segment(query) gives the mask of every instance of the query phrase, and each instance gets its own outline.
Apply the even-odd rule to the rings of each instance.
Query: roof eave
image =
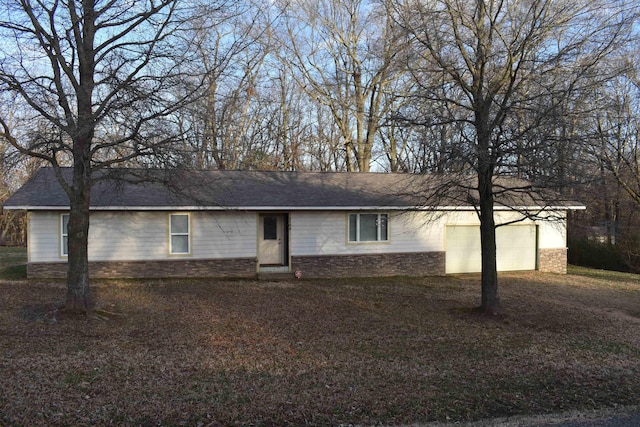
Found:
[[[227,207],[217,206],[174,206],[90,206],[91,211],[214,211],[333,211],[376,210],[399,211],[475,211],[476,207],[470,206],[231,206]],[[554,210],[586,210],[586,206],[580,205],[563,206],[558,204],[549,206],[495,206],[493,211],[509,211]],[[3,206],[7,210],[46,211],[64,211],[69,210],[69,206],[39,206],[18,205],[14,206]]]

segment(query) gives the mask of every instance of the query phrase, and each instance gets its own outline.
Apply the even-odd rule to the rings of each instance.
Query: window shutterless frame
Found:
[[[59,251],[61,257],[68,257],[68,230],[69,214],[60,214],[60,253]]]
[[[351,243],[366,242],[388,242],[388,214],[366,213],[350,213],[348,216],[348,240]]]
[[[178,214],[169,214],[169,253],[172,255],[187,255],[191,253],[191,221],[190,214],[186,213],[182,213]]]

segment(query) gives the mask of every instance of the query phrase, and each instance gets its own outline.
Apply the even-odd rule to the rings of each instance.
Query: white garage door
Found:
[[[497,259],[497,271],[536,270],[536,225],[511,225],[496,228]],[[481,255],[480,232],[479,226],[462,226],[452,225],[446,227],[446,274],[454,273],[481,272]]]

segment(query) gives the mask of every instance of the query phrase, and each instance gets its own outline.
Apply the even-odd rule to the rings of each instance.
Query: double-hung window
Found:
[[[388,241],[388,214],[364,213],[353,213],[349,215],[348,228],[349,242],[365,242]]]
[[[189,214],[170,214],[170,254],[190,254],[190,219]]]
[[[68,230],[69,214],[60,214],[60,256],[68,256]]]

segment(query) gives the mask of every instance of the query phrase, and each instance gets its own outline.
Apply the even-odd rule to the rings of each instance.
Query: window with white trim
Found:
[[[170,214],[170,254],[190,254],[190,219],[189,214]]]
[[[60,214],[60,256],[68,256],[68,230],[69,214]]]
[[[349,242],[365,242],[388,241],[388,214],[362,213],[351,213],[349,215],[348,228]]]

